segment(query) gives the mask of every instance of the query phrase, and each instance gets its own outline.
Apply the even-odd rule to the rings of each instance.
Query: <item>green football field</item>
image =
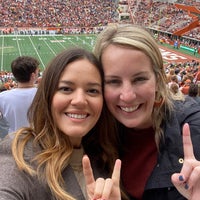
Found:
[[[43,70],[49,61],[56,55],[63,50],[70,47],[77,46],[82,47],[89,50],[92,50],[96,39],[96,35],[39,35],[33,35],[35,36],[27,35],[0,35],[0,71],[11,71],[10,66],[11,63],[16,57],[25,55],[26,56],[30,56],[34,57],[38,59],[40,63],[40,69]]]
[[[32,35],[34,36],[28,35],[0,35],[0,71],[11,71],[10,66],[11,63],[16,57],[24,55],[32,56],[38,59],[40,63],[40,67],[41,71],[46,67],[48,63],[53,57],[60,52],[65,49],[73,46],[77,46],[82,47],[91,51],[92,51],[97,35],[93,35],[88,35]],[[166,46],[169,50],[172,49],[178,53],[182,53],[193,57],[193,59],[200,59],[200,54],[193,55],[193,51],[192,53],[185,50],[174,50],[172,46],[165,44],[160,46]]]

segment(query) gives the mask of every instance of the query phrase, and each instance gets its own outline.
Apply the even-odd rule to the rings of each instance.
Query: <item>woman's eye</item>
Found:
[[[138,82],[147,80],[147,78],[143,77],[138,77],[134,79],[133,82]]]
[[[92,89],[88,90],[89,93],[94,94],[100,94],[102,92],[100,90],[96,89]]]
[[[69,92],[73,90],[69,87],[60,87],[58,90],[62,92]]]
[[[105,80],[105,84],[119,84],[120,82],[120,80],[114,79],[110,80]]]

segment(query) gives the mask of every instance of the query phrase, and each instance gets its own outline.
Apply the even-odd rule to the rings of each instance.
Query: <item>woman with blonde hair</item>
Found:
[[[179,86],[177,83],[171,83],[169,89],[171,93],[172,97],[172,99],[179,101],[185,101],[185,95],[180,91]]]
[[[187,135],[189,131],[188,125],[182,126],[188,123],[190,128],[195,157],[200,160],[200,152],[198,151],[200,144],[200,110],[191,103],[173,101],[167,85],[166,74],[163,65],[163,61],[161,53],[155,40],[145,28],[129,24],[131,25],[113,25],[109,26],[102,31],[98,37],[94,50],[95,54],[101,63],[104,71],[104,92],[106,104],[118,123],[118,134],[120,147],[119,152],[122,163],[121,177],[123,186],[131,200],[184,200],[186,196],[189,199],[196,200],[193,194],[197,190],[193,190],[191,170],[198,171],[197,165],[190,164],[190,171],[184,164],[184,155],[183,151],[182,134]],[[171,175],[177,172],[184,172],[182,177],[179,173],[180,185],[176,183],[177,190],[171,180]],[[190,156],[192,161],[194,157]],[[180,170],[185,166],[183,171]]]

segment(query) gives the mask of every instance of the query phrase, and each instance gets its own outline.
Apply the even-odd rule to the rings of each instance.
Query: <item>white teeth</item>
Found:
[[[71,117],[70,118],[83,119],[87,117],[87,115],[83,114],[69,114],[68,112],[67,116]]]
[[[132,112],[136,110],[139,106],[138,104],[137,106],[131,107],[120,107],[123,111],[128,112]]]

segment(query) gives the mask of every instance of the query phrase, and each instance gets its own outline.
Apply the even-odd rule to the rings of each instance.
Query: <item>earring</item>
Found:
[[[158,100],[155,100],[154,103],[154,107],[160,107],[163,103],[164,101],[162,97]]]

